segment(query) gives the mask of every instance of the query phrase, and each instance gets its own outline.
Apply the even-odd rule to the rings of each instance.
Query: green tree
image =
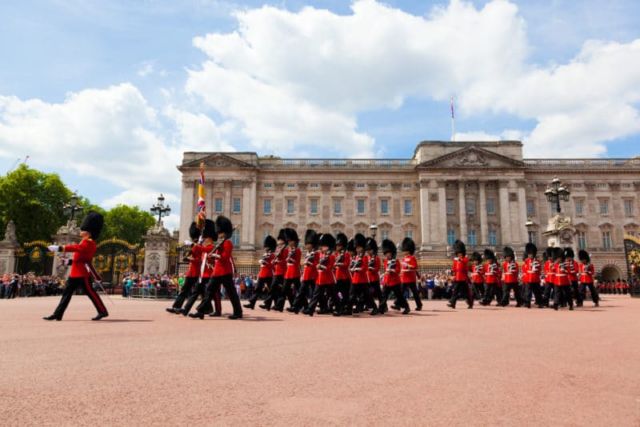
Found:
[[[13,220],[16,226],[17,239],[21,242],[27,242],[35,240],[42,240],[49,241],[58,228],[66,222],[63,207],[70,199],[71,191],[66,187],[57,174],[50,174],[41,172],[22,164],[18,168],[4,176],[0,177],[0,230],[4,231],[9,220]]]
[[[131,243],[142,243],[142,237],[146,234],[147,230],[155,224],[155,218],[149,213],[138,208],[124,205],[119,205],[106,212],[105,217],[105,226],[99,240],[104,240],[114,237],[125,240]]]

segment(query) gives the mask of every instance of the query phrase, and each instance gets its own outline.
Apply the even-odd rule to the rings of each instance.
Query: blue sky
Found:
[[[233,149],[288,156],[366,156],[409,157],[420,139],[450,139],[449,97],[456,97],[456,139],[520,137],[529,156],[601,156],[626,157],[639,155],[638,80],[633,75],[640,75],[640,2],[634,1],[408,1],[338,1],[110,0],[25,1],[0,3],[0,169],[3,173],[26,154],[34,166],[61,174],[70,187],[107,206],[122,202],[152,205],[152,195],[163,190],[175,206],[178,202],[179,184],[174,165],[180,162],[180,152],[186,149]],[[151,172],[153,159],[167,172]],[[90,140],[92,144],[74,155],[74,148]],[[91,167],[94,157],[110,161]]]

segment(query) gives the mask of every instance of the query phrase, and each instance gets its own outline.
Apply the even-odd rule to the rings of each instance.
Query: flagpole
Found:
[[[450,102],[451,110],[451,142],[455,141],[455,120],[454,103],[454,99],[452,95]]]

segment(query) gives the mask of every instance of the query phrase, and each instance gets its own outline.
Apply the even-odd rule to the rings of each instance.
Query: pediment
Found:
[[[306,228],[309,229],[314,230],[318,232],[322,227],[320,224],[313,222],[308,224],[307,224]]]
[[[283,225],[283,228],[290,228],[296,230],[297,230],[298,225],[296,223],[289,221]]]
[[[345,227],[344,223],[340,222],[341,221],[337,221],[331,224],[330,225],[333,230],[343,230]]]
[[[368,229],[370,225],[364,222],[360,221],[354,224],[354,228],[359,229]]]
[[[180,168],[186,168],[199,167],[201,163],[204,163],[205,168],[232,168],[255,169],[256,166],[233,157],[229,154],[218,152],[219,153],[214,153],[201,159],[191,161],[183,164]]]
[[[477,146],[470,146],[424,162],[418,165],[416,169],[480,169],[484,168],[493,169],[507,168],[511,169],[516,168],[524,168],[524,162],[513,159]]]

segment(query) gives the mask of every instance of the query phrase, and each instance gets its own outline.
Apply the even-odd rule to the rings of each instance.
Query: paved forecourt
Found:
[[[246,310],[242,322],[213,317],[201,321],[165,313],[167,302],[114,299],[113,304],[105,301],[112,316],[100,322],[90,322],[94,312],[87,297],[75,296],[63,322],[44,322],[40,317],[53,311],[58,298],[0,300],[0,341],[2,369],[0,376],[0,419],[4,426],[45,425],[312,425],[569,425],[638,426],[640,417],[640,300],[622,296],[605,296],[600,307],[561,311],[489,307],[448,309],[443,301],[425,301],[425,310],[405,316],[395,313],[380,318],[362,315],[338,318]]]

